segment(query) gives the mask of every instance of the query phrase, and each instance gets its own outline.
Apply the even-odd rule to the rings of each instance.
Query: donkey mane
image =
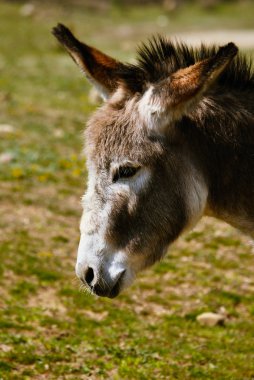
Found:
[[[195,128],[212,143],[216,143],[220,146],[226,145],[236,151],[244,151],[253,155],[254,145],[254,131],[253,100],[250,95],[254,88],[254,71],[251,59],[242,54],[238,54],[231,62],[219,77],[214,88],[208,92],[206,97],[202,100],[197,108],[192,110],[188,116],[183,118],[178,127],[184,129],[186,133],[193,135]],[[125,64],[120,67],[120,76],[127,82],[128,86],[132,91],[143,93],[151,83],[155,83],[168,77],[178,70],[192,65],[199,61],[207,59],[215,55],[218,50],[218,46],[214,45],[208,47],[203,44],[198,48],[190,47],[183,43],[177,41],[173,42],[162,37],[158,36],[153,38],[145,44],[141,45],[138,51],[137,65],[129,64]]]
[[[218,50],[218,46],[214,45],[208,47],[203,44],[198,48],[189,47],[185,43],[169,40],[161,36],[151,38],[147,43],[142,44],[138,50],[137,65],[125,64],[120,68],[121,76],[125,78],[130,85],[134,86],[133,90],[141,91],[145,81],[152,83],[159,81],[167,77],[178,70],[192,65],[199,61],[203,60],[215,55]],[[225,71],[219,77],[218,84],[231,89],[233,88],[237,90],[252,88],[254,87],[254,72],[251,59],[242,54],[238,54]]]

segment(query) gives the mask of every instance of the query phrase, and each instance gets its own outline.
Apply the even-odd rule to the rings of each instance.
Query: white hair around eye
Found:
[[[133,191],[135,194],[141,191],[145,188],[148,181],[150,177],[150,171],[147,167],[143,166],[139,163],[128,160],[124,160],[120,162],[113,162],[111,165],[111,170],[110,170],[112,181],[113,183],[111,187],[113,191],[117,189],[125,191]],[[136,169],[133,171],[130,169]],[[125,169],[126,173],[124,174]]]

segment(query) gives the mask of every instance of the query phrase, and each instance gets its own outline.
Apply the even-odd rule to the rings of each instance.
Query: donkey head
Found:
[[[172,66],[165,62],[156,62],[155,53],[159,51],[161,59],[165,55],[166,43],[162,40],[155,40],[150,47],[144,46],[140,52],[139,65],[135,66],[120,63],[97,50],[78,41],[66,27],[59,25],[52,31],[91,82],[97,87],[106,102],[91,118],[86,129],[86,149],[88,172],[88,187],[83,199],[84,210],[81,222],[81,236],[76,267],[77,276],[89,286],[94,293],[101,296],[114,297],[125,287],[131,284],[137,272],[161,259],[170,243],[174,241],[182,231],[196,223],[202,215],[206,206],[208,187],[204,173],[192,147],[179,126],[179,122],[195,108],[237,52],[237,48],[232,43],[219,49],[212,57],[207,57],[189,66],[172,71]],[[167,49],[172,49],[172,45],[168,45]]]

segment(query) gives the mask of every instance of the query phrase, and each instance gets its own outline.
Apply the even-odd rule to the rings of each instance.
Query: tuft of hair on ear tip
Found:
[[[221,47],[220,47],[218,52],[217,55],[218,56],[222,58],[232,58],[237,54],[239,49],[238,48],[233,42],[229,42],[228,44]]]
[[[77,39],[76,39],[68,28],[64,25],[60,23],[58,23],[57,26],[53,27],[52,29],[52,33],[57,39],[60,43],[67,47],[69,46],[73,46],[73,43],[77,43]]]
[[[212,79],[215,79],[221,73],[222,73],[226,66],[227,66],[232,62],[233,58],[237,55],[238,51],[238,47],[233,43],[231,42],[229,43],[219,48],[219,49],[215,55],[209,59],[209,61],[208,65],[204,65],[203,69],[205,70],[204,77]]]
[[[59,23],[54,27],[52,29],[52,34],[58,38],[59,37],[63,36],[63,35],[67,33],[65,32],[70,32],[69,29],[62,24],[60,23]]]

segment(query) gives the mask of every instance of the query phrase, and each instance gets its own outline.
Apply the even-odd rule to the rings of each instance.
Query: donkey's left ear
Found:
[[[187,114],[191,108],[198,104],[203,94],[210,89],[213,84],[238,52],[238,48],[233,43],[229,43],[218,50],[217,54],[207,59],[200,61],[189,67],[178,70],[169,77],[151,86],[144,94],[140,101],[140,112],[145,118],[148,124],[152,128],[161,122],[163,129],[163,120],[165,125],[169,119],[174,120],[179,120],[182,116]]]
[[[75,62],[81,69],[90,81],[97,89],[105,101],[115,90],[117,86],[119,77],[117,73],[123,65],[119,62],[96,49],[85,44],[76,39],[69,29],[62,24],[58,24],[52,31],[53,34],[63,46],[64,46]]]

